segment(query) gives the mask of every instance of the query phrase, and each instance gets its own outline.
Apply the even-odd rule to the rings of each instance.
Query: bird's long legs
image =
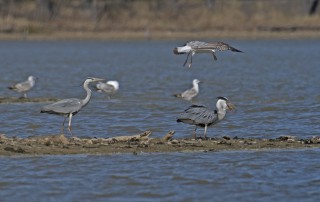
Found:
[[[64,126],[66,119],[68,115],[64,115],[64,120],[61,127],[61,131],[60,131],[62,135],[64,132]]]
[[[69,115],[69,121],[68,128],[69,132],[71,135],[72,137],[73,135],[71,130],[71,126],[72,116],[73,116],[71,112]]]
[[[195,52],[192,51],[188,53],[187,58],[184,64],[182,65],[185,66],[187,64],[190,53],[191,53],[190,63],[189,61],[188,67],[191,68],[192,62],[192,58],[195,53]]]
[[[207,131],[207,125],[205,125],[204,134],[204,139],[206,140],[207,139],[206,135]]]
[[[187,64],[190,53],[190,51],[187,56],[187,58],[183,65],[184,66]],[[189,65],[189,67],[190,67],[190,66]]]
[[[194,131],[193,134],[194,139],[198,138],[196,136],[196,134],[197,126],[196,126]]]
[[[212,52],[213,57],[216,62],[217,58],[215,54],[215,52]]]
[[[189,66],[189,68],[191,68],[193,56],[195,55],[195,54],[194,50],[191,55]]]
[[[192,63],[192,59],[194,54],[193,52],[190,59],[189,68],[191,68]]]

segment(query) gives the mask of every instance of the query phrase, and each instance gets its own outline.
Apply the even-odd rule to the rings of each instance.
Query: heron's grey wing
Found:
[[[206,124],[210,124],[216,121],[217,119],[217,115],[215,111],[210,110],[206,107],[201,105],[192,105],[186,109],[183,113],[181,113],[177,120],[179,122],[183,122],[191,124],[198,125],[202,126]]]
[[[206,109],[208,110],[203,110],[199,112],[199,116],[197,117],[196,124],[203,125],[209,125],[213,124],[218,121],[217,111],[213,110]]]
[[[177,122],[182,122],[195,125],[196,124],[195,120],[197,120],[200,111],[207,109],[205,106],[197,105],[190,105],[185,111],[181,113],[177,119]]]
[[[198,93],[194,88],[190,88],[192,89],[189,89],[185,91],[181,94],[181,97],[186,99],[190,100],[198,94]]]
[[[41,112],[53,113],[60,114],[67,114],[76,112],[80,110],[82,106],[82,102],[80,99],[74,98],[70,98],[72,99],[67,99],[61,100],[57,102],[44,106],[41,110]]]

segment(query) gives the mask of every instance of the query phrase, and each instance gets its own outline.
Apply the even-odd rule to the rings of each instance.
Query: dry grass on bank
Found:
[[[35,1],[23,1],[16,3],[5,11],[0,11],[0,39],[146,39],[151,39],[202,38],[272,38],[276,37],[283,38],[320,37],[320,16],[319,12],[312,16],[308,15],[308,2],[298,0],[266,1],[258,0],[254,1],[244,0],[227,0],[204,1],[190,0],[162,1],[152,0],[148,1],[136,0],[129,3],[122,3],[125,1],[95,1],[93,5],[88,5],[79,0],[56,1],[55,8],[51,13]]]

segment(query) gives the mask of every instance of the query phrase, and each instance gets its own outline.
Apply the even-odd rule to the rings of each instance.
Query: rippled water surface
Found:
[[[109,100],[103,94],[95,93],[89,105],[73,118],[73,132],[78,136],[94,136],[105,137],[114,135],[133,134],[149,129],[153,131],[155,136],[161,136],[169,130],[176,130],[176,136],[184,137],[190,135],[193,127],[175,122],[175,117],[191,103],[176,98],[171,95],[191,87],[192,78],[200,79],[200,93],[195,101],[214,108],[217,96],[226,96],[238,107],[236,113],[229,114],[225,120],[209,130],[208,135],[213,136],[227,135],[245,137],[276,137],[280,135],[296,135],[304,137],[319,134],[320,130],[319,60],[320,40],[271,40],[259,41],[251,40],[249,41],[227,41],[246,53],[221,52],[217,53],[218,61],[214,63],[211,55],[195,55],[191,69],[182,67],[186,55],[174,55],[172,51],[173,47],[184,43],[179,41],[105,42],[101,41],[83,42],[78,41],[26,42],[0,42],[1,65],[0,72],[0,97],[21,96],[7,89],[6,86],[25,79],[30,74],[40,77],[35,89],[29,93],[29,97],[56,97],[61,98],[84,97],[85,93],[81,85],[85,78],[93,76],[120,81],[120,91]],[[0,104],[0,132],[12,136],[26,136],[58,133],[63,117],[39,113],[42,103],[29,103],[27,104]]]
[[[66,156],[18,157],[13,158],[5,157],[0,157],[0,193],[1,201],[236,201],[319,201],[320,174],[319,176],[320,163],[319,159],[320,149],[312,150],[280,151],[254,151],[202,153],[140,154],[136,156],[131,154],[119,155],[89,156],[84,155]]]
[[[166,41],[108,42],[100,41],[4,42],[0,42],[0,97],[21,96],[10,91],[6,87],[31,75],[39,77],[36,87],[29,93],[29,97],[56,97],[61,98],[84,97],[85,93],[81,85],[85,78],[91,76],[120,81],[120,91],[109,100],[102,94],[95,92],[89,105],[73,118],[73,131],[76,136],[104,137],[135,134],[145,130],[152,130],[154,136],[162,136],[170,130],[176,130],[175,137],[189,137],[194,127],[174,122],[176,116],[191,104],[171,96],[190,87],[194,78],[201,80],[200,93],[195,102],[214,107],[217,96],[227,96],[237,107],[237,111],[229,114],[222,122],[208,130],[208,136],[212,137],[225,135],[243,137],[274,138],[283,135],[295,135],[303,138],[319,135],[320,129],[319,60],[320,40],[250,40],[248,41],[226,41],[246,53],[217,52],[218,60],[214,63],[210,55],[194,55],[192,69],[181,67],[187,56],[172,54],[172,48],[185,42],[179,41]],[[314,150],[204,153],[187,153],[97,156],[50,156],[21,158],[0,157],[0,198],[15,201],[27,200],[36,201],[41,199],[72,201],[126,200],[137,201],[156,199],[160,201],[223,201],[227,200],[252,201],[259,199],[266,201],[319,201],[320,172],[319,149]],[[39,113],[40,109],[46,103],[24,103],[20,104],[0,104],[0,132],[10,136],[26,137],[59,133],[63,117]]]
[[[173,55],[172,48],[184,42],[105,42],[101,41],[85,42],[55,42],[1,42],[0,51],[1,56],[0,81],[1,85],[0,96],[21,96],[5,88],[12,83],[23,80],[31,74],[40,78],[33,91],[29,93],[29,97],[56,97],[61,98],[84,97],[85,93],[81,85],[85,78],[93,76],[120,81],[120,91],[109,100],[103,94],[95,93],[89,105],[73,118],[73,132],[78,136],[95,136],[104,137],[125,134],[132,134],[151,129],[156,137],[170,130],[177,130],[176,136],[184,137],[190,135],[194,127],[175,123],[175,117],[191,103],[176,98],[171,95],[191,87],[192,79],[196,78],[203,82],[200,86],[200,93],[195,101],[214,108],[217,96],[227,96],[237,107],[237,111],[228,115],[224,121],[209,130],[208,136],[218,136],[225,135],[245,137],[275,137],[281,135],[311,136],[319,133],[320,129],[319,62],[320,40],[286,40],[278,41],[274,40],[252,41],[227,41],[246,53],[221,52],[217,53],[218,61],[214,63],[211,55],[195,55],[191,69],[182,67],[186,55]],[[59,133],[62,117],[38,113],[43,103],[29,104],[0,104],[1,132],[8,135],[25,136]]]

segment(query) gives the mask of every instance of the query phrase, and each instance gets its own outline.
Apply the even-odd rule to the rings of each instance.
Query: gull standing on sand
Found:
[[[11,90],[21,93],[23,93],[22,99],[23,98],[27,98],[27,92],[31,90],[35,85],[35,80],[36,82],[37,78],[33,76],[29,76],[27,80],[23,82],[14,84],[8,87]]]
[[[107,81],[106,83],[100,82],[99,81],[96,85],[96,88],[98,92],[103,92],[109,95],[110,94],[116,93],[119,89],[119,82],[117,81]]]
[[[61,128],[61,132],[63,135],[64,124],[66,120],[67,117],[69,117],[69,122],[68,129],[71,135],[72,135],[71,128],[71,124],[72,116],[76,114],[84,107],[89,103],[91,96],[92,92],[88,86],[90,83],[99,81],[103,81],[104,79],[95,78],[91,77],[89,77],[84,81],[83,86],[87,93],[85,99],[72,98],[68,99],[64,99],[54,103],[45,106],[41,108],[41,113],[47,113],[51,114],[64,115],[64,120]]]
[[[188,66],[190,68],[192,64],[192,56],[198,53],[211,53],[213,56],[214,60],[217,60],[215,53],[217,50],[222,51],[231,50],[229,51],[239,52],[243,52],[239,50],[235,48],[234,48],[227,44],[223,42],[210,43],[198,41],[190,41],[183,46],[181,47],[177,47],[173,49],[174,54],[178,55],[179,54],[188,54],[185,63],[182,65],[184,66],[187,64],[189,56],[191,53],[191,58],[190,62]]]
[[[207,108],[207,107],[200,105],[192,105],[189,107],[182,113],[180,115],[177,119],[177,122],[181,122],[189,124],[194,125],[196,126],[193,134],[195,139],[196,139],[196,131],[198,126],[203,127],[204,127],[204,137],[206,140],[206,136],[207,128],[208,127],[217,123],[223,119],[225,117],[227,109],[231,111],[236,108],[235,107],[226,97],[217,97],[218,100],[216,104],[216,110],[212,110]]]
[[[199,85],[200,81],[198,79],[194,79],[192,83],[193,83],[193,87],[192,88],[187,90],[182,93],[176,94],[173,96],[177,97],[182,98],[188,101],[191,101],[194,97],[198,95],[199,91]]]

